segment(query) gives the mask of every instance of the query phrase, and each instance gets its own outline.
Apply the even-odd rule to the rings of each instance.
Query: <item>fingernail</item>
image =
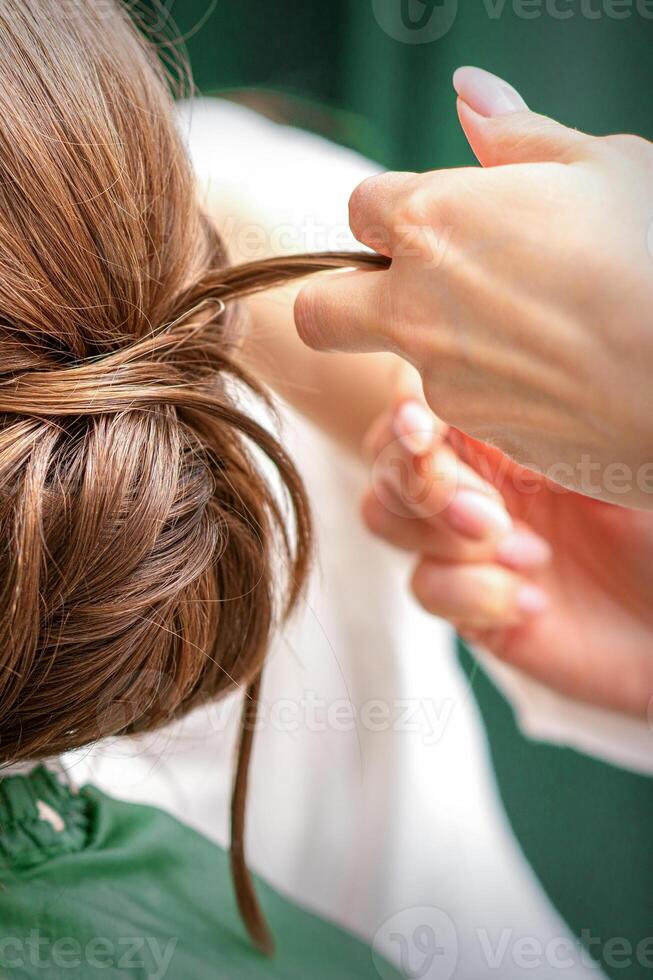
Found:
[[[549,601],[547,594],[540,588],[530,584],[526,584],[521,587],[517,594],[517,608],[523,615],[531,616],[542,614],[548,607]]]
[[[552,559],[552,549],[548,542],[532,532],[521,530],[517,530],[507,536],[497,545],[497,559],[510,567],[517,569],[545,565]]]
[[[426,407],[415,401],[405,401],[397,409],[394,416],[393,423],[396,435],[403,447],[412,454],[421,455],[432,449],[436,432],[436,421],[433,415]]]
[[[512,529],[513,525],[509,514],[496,498],[470,490],[463,489],[457,492],[447,509],[446,514],[449,522],[454,529],[475,538],[483,538],[490,535],[503,535]]]
[[[471,108],[484,117],[495,117],[527,109],[527,105],[519,93],[509,84],[495,75],[480,68],[466,66],[457,69],[453,77],[453,85],[459,97]]]

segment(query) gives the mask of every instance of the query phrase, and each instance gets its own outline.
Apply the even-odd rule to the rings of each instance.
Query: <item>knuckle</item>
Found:
[[[365,178],[354,190],[349,198],[349,221],[351,229],[358,240],[366,243],[370,227],[370,205],[378,190],[380,177],[376,176]]]
[[[390,221],[392,228],[395,233],[404,231],[406,229],[418,229],[430,224],[430,217],[434,200],[433,189],[425,186],[424,180],[418,178],[413,185],[396,203],[391,212]]]
[[[468,178],[439,175],[439,179],[426,181],[414,190],[407,199],[398,206],[392,222],[396,240],[410,250],[408,254],[418,254],[428,261],[429,265],[440,265],[445,258],[464,213],[461,202],[465,199],[468,186]]]

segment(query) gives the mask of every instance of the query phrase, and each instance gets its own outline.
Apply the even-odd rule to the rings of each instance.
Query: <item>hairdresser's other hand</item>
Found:
[[[591,137],[528,111],[521,97],[506,84],[481,70],[465,68],[455,74],[459,115],[469,141],[484,167],[421,174],[391,173],[366,180],[351,199],[351,226],[360,241],[393,258],[390,271],[344,273],[307,284],[297,300],[296,318],[301,337],[313,348],[355,351],[387,349],[400,353],[421,371],[428,400],[437,415],[474,437],[496,445],[518,461],[584,493],[632,506],[653,506],[653,144],[632,136]]]
[[[371,428],[366,447],[372,468],[372,487],[363,500],[362,513],[369,530],[387,542],[418,557],[411,588],[425,610],[451,621],[465,637],[567,696],[640,716],[648,714],[653,691],[653,514],[621,508],[568,491],[513,463],[504,454],[447,428],[416,398],[401,399]]]

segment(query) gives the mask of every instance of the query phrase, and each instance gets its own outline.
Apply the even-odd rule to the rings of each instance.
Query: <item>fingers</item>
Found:
[[[538,587],[527,582],[518,574],[496,565],[488,564],[455,564],[435,562],[425,558],[418,565],[411,582],[415,597],[428,612],[448,620],[456,625],[462,633],[477,630],[501,629],[516,626],[545,611],[548,604],[546,594]]]
[[[481,164],[486,167],[519,163],[553,162],[568,162],[578,156],[588,142],[588,137],[584,134],[566,127],[547,117],[529,111],[525,101],[513,87],[493,74],[474,67],[461,67],[455,73],[453,79],[454,87],[459,97],[457,105],[460,121],[470,144]]]
[[[366,436],[363,453],[373,466],[379,463],[379,457],[395,444],[395,448],[400,455],[409,457],[418,456],[435,449],[436,445],[442,442],[448,431],[448,427],[427,407],[421,398],[405,394],[403,376],[401,380],[402,387],[395,405],[378,419]],[[392,465],[391,453],[387,453],[383,462]]]
[[[445,509],[440,517],[427,520],[419,518],[393,487],[389,485],[383,489],[382,498],[372,489],[364,497],[361,504],[361,516],[368,530],[391,546],[406,552],[452,562],[492,562],[525,574],[541,568],[550,562],[552,555],[549,544],[523,524],[518,525],[498,540],[491,530],[482,536],[474,537],[456,529]]]
[[[495,117],[521,111],[528,111],[528,106],[517,90],[511,85],[492,73],[473,66],[462,66],[455,71],[452,79],[454,88],[460,99],[477,113],[487,118]]]
[[[357,240],[376,251],[389,257],[392,253],[391,219],[396,210],[397,202],[402,200],[410,191],[414,185],[416,173],[388,172],[365,179],[354,191],[349,200],[349,217],[351,230]]]
[[[399,547],[462,559],[492,556],[497,562],[516,569],[529,569],[547,564],[552,558],[550,544],[522,523],[514,523],[499,492],[470,466],[462,461],[449,442],[450,435],[457,436],[422,403],[410,398],[400,403],[380,418],[366,438],[365,453],[371,464],[372,487],[363,505],[364,518],[373,532]],[[449,537],[445,527],[456,533],[456,539],[482,543],[485,549],[480,551],[450,547],[440,550],[428,544],[437,534]]]
[[[484,189],[483,174],[472,168],[434,171],[430,173],[390,172],[368,178],[355,189],[350,199],[349,210],[351,229],[358,240],[378,252],[391,257],[430,254],[440,255],[443,244],[441,240],[450,215],[457,210],[471,188]],[[473,150],[484,167],[521,163],[568,162],[583,154],[591,138],[552,119],[529,111],[525,101],[513,87],[493,74],[474,67],[464,67],[457,70],[453,82],[458,95],[457,107],[461,123]]]
[[[396,404],[398,405],[402,402],[411,400],[416,402],[426,410],[429,415],[435,418],[431,410],[426,407],[423,383],[422,379],[418,371],[414,367],[404,360],[399,360],[397,374],[395,381]]]
[[[491,562],[496,560],[496,543],[491,537],[475,540],[453,529],[448,523],[444,515],[441,519],[423,520],[417,517],[391,486],[384,491],[384,499],[380,500],[374,491],[368,492],[362,500],[361,515],[366,526],[374,535],[393,547],[406,552],[449,562]]]
[[[472,470],[460,462],[455,454],[444,441],[448,428],[421,403],[408,399],[380,419],[366,440],[365,451],[371,463],[373,493],[391,515],[405,516],[406,511],[413,517],[430,520],[442,515],[455,529],[472,537],[499,536],[511,528],[511,521],[497,493]],[[401,510],[396,510],[397,497],[401,502]]]
[[[449,211],[466,197],[470,184],[484,178],[482,173],[476,167],[435,171],[422,174],[389,172],[365,179],[354,191],[350,199],[349,210],[351,230],[357,239],[374,250],[395,258],[418,258],[434,267],[439,264],[447,244],[450,228]]]
[[[500,497],[480,476],[460,461],[446,441],[448,429],[416,399],[408,399],[381,418],[368,437],[367,450],[372,459],[373,486],[362,502],[362,519],[372,533],[394,547],[421,556],[413,581],[415,596],[427,611],[452,621],[465,635],[513,627],[546,610],[547,594],[523,577],[547,565],[552,556],[549,544],[523,524],[514,525]]]
[[[321,351],[337,350],[345,352],[377,352],[391,348],[390,332],[392,324],[385,281],[386,272],[368,271],[355,271],[323,275],[310,280],[300,291],[295,301],[294,310],[295,322],[300,338],[311,348]]]
[[[525,111],[490,119],[484,118],[459,98],[457,105],[459,120],[472,149],[483,167],[493,167],[503,165],[552,162],[567,163],[579,158],[588,144],[588,137],[581,133],[566,128],[548,117]]]

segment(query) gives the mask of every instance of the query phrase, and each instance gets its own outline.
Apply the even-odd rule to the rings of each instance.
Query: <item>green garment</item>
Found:
[[[158,809],[115,801],[91,786],[76,794],[43,766],[28,776],[8,776],[0,782],[0,978],[49,980],[85,980],[89,978],[153,980],[331,980],[379,980],[370,951],[362,943],[284,900],[261,881],[257,888],[277,943],[277,955],[270,961],[251,948],[235,907],[226,853],[206,839]],[[384,963],[384,976],[398,976]]]

